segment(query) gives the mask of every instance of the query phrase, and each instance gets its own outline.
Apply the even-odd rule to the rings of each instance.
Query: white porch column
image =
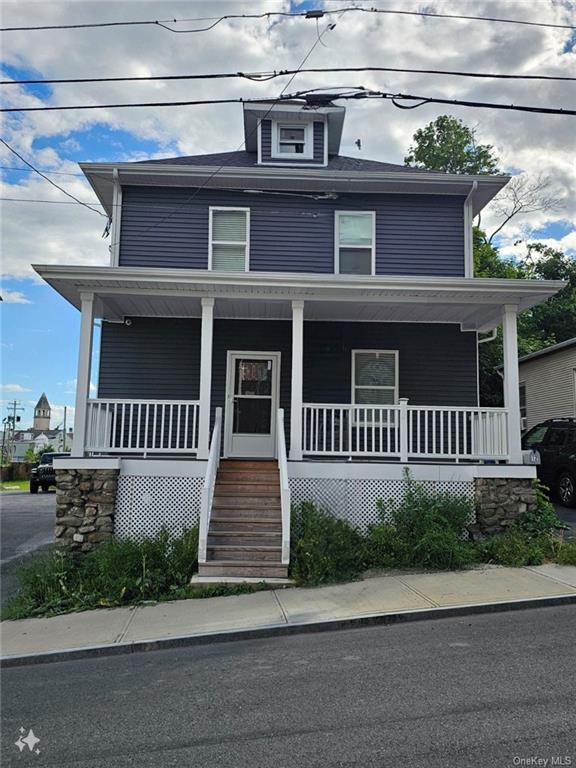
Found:
[[[93,337],[94,307],[94,295],[90,293],[81,293],[81,321],[75,406],[74,431],[71,455],[75,457],[82,457],[84,453],[86,434],[88,400],[89,394]]]
[[[522,464],[521,441],[521,427],[519,393],[519,380],[517,334],[517,315],[518,307],[514,305],[505,305],[502,318],[503,328],[504,383],[504,404],[508,411],[508,443],[511,463]]]
[[[202,298],[201,348],[200,367],[198,444],[197,459],[207,459],[209,455],[210,431],[211,391],[213,334],[213,320],[214,298]]]
[[[303,384],[303,341],[304,301],[297,300],[292,302],[292,357],[291,390],[290,439],[290,446],[289,459],[295,461],[300,461],[302,457],[302,418]]]

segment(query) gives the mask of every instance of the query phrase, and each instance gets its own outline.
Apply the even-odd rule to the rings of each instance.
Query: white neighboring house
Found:
[[[570,339],[534,353],[525,356],[519,359],[520,410],[523,430],[526,430],[543,421],[554,418],[576,417],[576,337]]]

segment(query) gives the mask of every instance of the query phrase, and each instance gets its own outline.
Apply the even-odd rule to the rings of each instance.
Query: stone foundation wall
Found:
[[[119,469],[57,469],[56,474],[56,514],[55,541],[57,545],[67,550],[86,553],[94,550],[97,546],[111,538],[114,532],[114,515],[119,473]]]
[[[533,511],[536,507],[536,496],[532,479],[496,478],[476,478],[475,486],[476,522],[469,529],[472,535],[489,535],[501,532],[520,515],[527,511]]]

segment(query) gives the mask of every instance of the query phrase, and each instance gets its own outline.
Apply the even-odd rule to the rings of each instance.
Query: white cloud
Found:
[[[77,385],[77,379],[75,378],[66,381],[65,383],[59,383],[59,385],[64,387],[64,394],[75,394]],[[89,388],[90,394],[96,394],[96,385],[90,380]]]
[[[10,33],[3,40],[3,57],[9,65],[34,69],[46,77],[134,74],[270,70],[296,67],[316,41],[316,23],[300,18],[279,20],[240,20],[221,23],[213,31],[194,35],[174,34],[155,26],[96,30],[64,30],[38,34],[30,45],[30,33]],[[563,53],[570,30],[403,16],[353,13],[330,17],[337,25],[314,50],[306,67],[383,65],[531,74],[570,75],[574,69],[575,53]],[[494,144],[505,170],[550,175],[565,207],[556,213],[542,213],[514,221],[505,234],[540,229],[554,222],[576,220],[574,118],[432,105],[409,111],[398,110],[389,102],[348,102],[342,153],[402,163],[414,131],[442,113],[451,114],[476,127],[479,141]],[[159,145],[153,155],[192,154],[233,150],[242,145],[241,105],[152,109],[132,109],[23,113],[6,121],[5,138],[38,166],[75,173],[79,168],[61,155],[83,139],[77,132],[87,129],[117,129]],[[104,219],[78,205],[3,203],[5,271],[13,276],[30,276],[30,263],[107,264],[109,240],[101,240]],[[573,103],[571,82],[500,81],[393,73],[298,74],[288,91],[323,85],[368,87],[448,98],[563,107]],[[278,95],[288,78],[262,83],[235,80],[53,85],[50,104],[97,103]],[[104,18],[165,18],[164,2],[87,2],[76,6],[83,21],[100,21]],[[176,16],[187,18],[233,13],[290,10],[289,0],[271,3],[266,0],[207,2],[178,2]],[[29,24],[32,10],[35,24],[55,24],[69,18],[70,3],[7,2],[3,8],[5,25]],[[561,3],[533,4],[512,0],[498,2],[498,16],[574,23],[570,5]],[[66,203],[66,197],[31,173],[16,183],[4,184],[1,196],[37,198]],[[90,159],[144,159],[140,148],[126,153],[113,141],[92,151]],[[81,178],[61,176],[57,182],[85,202],[97,202],[91,188]],[[17,87],[6,89],[6,105],[41,105],[38,98]],[[447,13],[462,12],[460,0],[435,0],[434,10]],[[474,14],[493,16],[495,5],[491,0],[477,0]],[[1,150],[2,164],[14,164],[7,150]],[[53,147],[38,148],[38,139],[52,139]],[[494,223],[489,209],[482,220],[488,228]],[[338,10],[342,3],[326,1],[324,7]],[[358,137],[363,141],[360,153],[353,144]]]
[[[18,393],[22,393],[32,391],[28,388],[23,387],[19,384],[5,384],[0,386],[0,389],[9,392]]]
[[[5,303],[24,304],[28,304],[32,303],[23,293],[19,291],[15,291],[4,289],[1,293],[2,299]]]
[[[568,255],[576,258],[576,229],[560,238],[547,238],[529,237],[529,243],[537,243],[562,251]],[[501,255],[508,258],[517,258],[526,254],[526,241],[520,241],[515,237],[507,236],[499,246]]]

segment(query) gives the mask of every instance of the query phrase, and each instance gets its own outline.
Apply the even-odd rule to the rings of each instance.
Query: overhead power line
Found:
[[[425,103],[432,103],[513,111],[562,115],[576,115],[576,110],[525,105],[503,104],[491,102],[480,102],[465,100],[439,98],[398,93],[375,91],[361,87],[347,93],[332,93],[325,95],[323,102],[341,100],[372,98],[382,98],[391,100],[395,105],[404,108],[414,108]],[[97,109],[132,108],[152,108],[186,106],[196,106],[230,104],[234,103],[261,104],[276,103],[293,99],[304,98],[311,93],[314,89],[290,95],[281,95],[275,99],[247,99],[243,98],[227,99],[213,99],[159,102],[144,102],[86,105],[74,105],[31,107],[19,107],[1,108],[0,112],[32,112]],[[421,103],[410,106],[400,106],[399,101],[417,101]]]
[[[0,80],[0,86],[18,85],[102,83],[205,80],[224,79],[245,79],[254,82],[267,82],[274,79],[295,74],[297,70],[289,69],[254,72],[240,72],[142,76],[122,76],[108,77],[74,78],[26,79],[18,80]],[[365,67],[352,67],[306,68],[297,71],[302,74],[365,72],[384,72],[435,75],[489,79],[526,80],[576,81],[576,77],[551,75],[509,74],[430,69],[367,66]]]
[[[175,18],[156,20],[135,20],[32,26],[21,26],[0,28],[1,32],[20,31],[45,31],[71,29],[88,29],[133,26],[156,26],[174,33],[189,34],[206,32],[215,28],[224,21],[243,19],[300,18],[317,20],[327,16],[351,13],[362,13],[392,15],[402,15],[419,17],[525,25],[544,28],[565,29],[576,29],[575,25],[485,16],[477,16],[457,14],[438,13],[430,11],[413,11],[405,10],[368,8],[355,6],[332,10],[325,10],[317,9],[299,12],[267,12],[255,14],[229,14],[217,17],[183,18],[179,19]],[[206,26],[189,29],[175,29],[168,25],[173,24],[207,22],[212,22]]]
[[[79,177],[84,178],[84,174],[80,173],[68,172],[56,171],[48,169],[38,169],[38,170],[50,175],[62,175]],[[0,170],[16,172],[27,172],[25,173],[35,172],[35,170],[30,168],[21,168],[9,166],[0,166]]]
[[[29,162],[4,140],[5,139],[0,138],[0,143],[2,144],[20,160],[27,166],[61,192],[79,204],[100,215],[106,217],[106,215],[90,205],[80,200],[57,184],[51,179]]]

